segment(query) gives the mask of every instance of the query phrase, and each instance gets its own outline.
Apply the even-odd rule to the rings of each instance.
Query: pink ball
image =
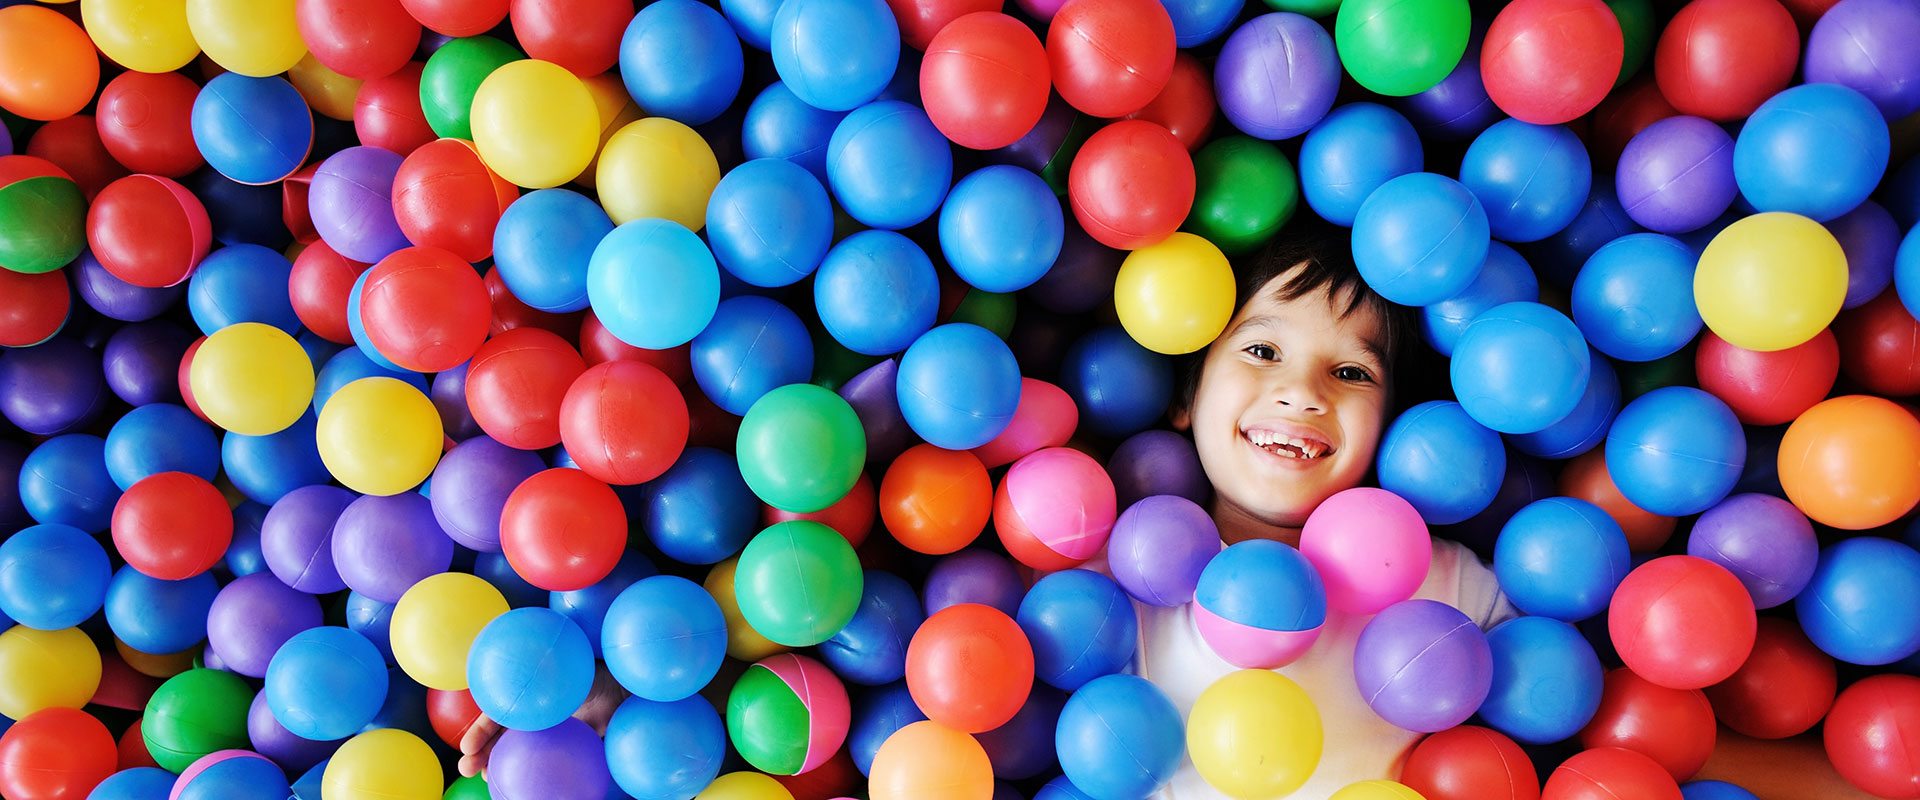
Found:
[[[794,694],[809,713],[808,747],[799,773],[804,774],[824,764],[831,759],[845,741],[851,721],[849,698],[842,682],[828,667],[812,659],[784,652],[765,659],[756,665],[772,671]]]
[[[1020,397],[1014,416],[1005,430],[992,440],[972,451],[989,469],[1008,464],[1043,448],[1064,446],[1075,430],[1078,422],[1078,409],[1066,391],[1053,384],[1031,378],[1023,378]]]
[[[1300,551],[1321,573],[1331,607],[1350,613],[1372,615],[1395,603],[1409,599],[1426,578],[1432,560],[1432,540],[1424,521],[1411,504],[1393,493],[1377,488],[1361,487],[1340,492],[1322,502],[1310,515],[1301,534]]]
[[[993,520],[1002,542],[1017,560],[1037,570],[1052,571],[1071,568],[1087,560],[1105,546],[1117,515],[1116,494],[1111,478],[1097,460],[1079,451],[1060,446],[1033,452],[1013,464],[996,490]]]
[[[1275,669],[1292,663],[1305,654],[1317,640],[1324,626],[1298,631],[1269,630],[1227,620],[1195,602],[1192,607],[1198,632],[1210,649],[1223,660],[1241,669]]]

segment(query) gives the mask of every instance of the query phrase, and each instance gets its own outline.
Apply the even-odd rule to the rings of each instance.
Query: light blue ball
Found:
[[[344,607],[346,627],[367,638],[376,648],[387,663],[393,663],[390,632],[392,613],[396,604],[384,602],[358,592],[349,591]]]
[[[834,224],[832,202],[821,182],[799,164],[780,158],[762,158],[746,162],[728,172],[716,185],[707,207],[707,236],[717,262],[736,278],[758,287],[782,287],[798,282],[814,272],[832,244]]]
[[[1026,288],[1043,277],[1059,257],[1064,241],[1064,218],[1059,199],[1043,178],[1016,165],[991,165],[969,174],[955,183],[939,215],[939,241],[947,263],[962,280],[983,292],[1006,293]]]
[[[739,36],[720,12],[696,0],[660,0],[644,6],[631,20],[620,42],[619,69],[628,94],[651,116],[667,117],[691,126],[708,123],[726,110],[739,92],[744,72],[744,58]]]
[[[1572,737],[1591,720],[1600,705],[1603,669],[1592,647],[1572,625],[1546,617],[1528,616],[1509,620],[1488,631],[1487,638],[1493,657],[1491,691],[1477,713],[1486,724],[1524,744],[1548,744]]]
[[[315,414],[307,413],[286,429],[266,436],[225,435],[221,442],[222,464],[228,478],[248,499],[270,506],[289,492],[305,486],[331,483],[332,476],[319,456],[316,437],[318,420]]]
[[[1493,236],[1508,242],[1530,242],[1544,239],[1565,229],[1577,218],[1588,199],[1593,180],[1591,160],[1578,136],[1563,126],[1543,126],[1508,118],[1490,125],[1469,147],[1462,162],[1459,181],[1475,195],[1485,209]]]
[[[595,667],[592,649],[584,633],[568,618],[545,607],[515,608],[489,622],[474,640],[467,663],[467,675],[472,698],[481,711],[506,728],[525,731],[545,730],[566,720],[587,699],[593,684]]]
[[[1585,394],[1592,372],[1591,352],[1575,324],[1562,313],[1541,304],[1521,301],[1502,304],[1477,315],[1459,338],[1449,367],[1451,384],[1460,404],[1478,423],[1504,434],[1524,434],[1543,430],[1571,414]]]
[[[1324,585],[1318,572],[1297,549],[1276,541],[1255,539],[1230,545],[1205,566],[1197,586],[1194,602],[1212,614],[1233,623],[1265,631],[1297,632],[1318,629],[1327,619],[1327,601]]]
[[[207,616],[220,587],[211,573],[205,572],[184,580],[172,581],[153,578],[124,565],[114,575],[106,590],[104,610],[107,623],[114,636],[134,650],[145,653],[179,653],[207,639]]]
[[[1848,213],[1871,195],[1887,171],[1890,153],[1888,124],[1873,103],[1854,89],[1831,83],[1811,83],[1787,89],[1767,100],[1747,119],[1734,143],[1734,177],[1744,199],[1758,211],[1786,211],[1824,222]]]
[[[407,383],[426,395],[429,391],[429,382],[424,374],[402,369],[390,369],[382,366],[358,348],[347,348],[335,353],[317,372],[312,406],[315,416],[321,413],[325,404],[335,393],[348,384],[360,379],[370,377],[387,377],[397,379]]]
[[[1822,651],[1844,662],[1873,666],[1893,663],[1920,651],[1920,553],[1905,544],[1889,539],[1862,537],[1841,541],[1823,550],[1812,579],[1795,601],[1798,620],[1810,639]]]
[[[723,720],[711,704],[697,696],[670,702],[658,702],[635,696],[624,701],[609,720],[605,736],[608,766],[619,789],[634,800],[683,800],[700,792],[718,776],[728,752]]]
[[[1019,403],[1021,388],[1020,366],[1005,342],[986,329],[967,323],[953,323],[934,328],[913,342],[899,362],[896,391],[901,411],[910,428],[925,441],[945,449],[964,450],[984,445],[1000,434],[1011,421]]]
[[[1632,567],[1628,541],[1619,524],[1603,510],[1586,500],[1555,496],[1531,503],[1509,518],[1496,542],[1493,566],[1501,588],[1521,612],[1577,623],[1605,611],[1615,589]]]
[[[1604,354],[1625,361],[1642,362],[1660,359],[1679,351],[1697,336],[1703,324],[1692,294],[1696,254],[1681,241],[1657,233],[1637,233],[1616,239],[1594,252],[1573,282],[1572,316],[1589,343]]]
[[[776,73],[800,99],[812,106],[829,111],[848,111],[876,98],[893,78],[901,53],[899,28],[891,8],[882,0],[783,0],[774,14],[770,48]]]
[[[266,673],[264,691],[274,718],[291,733],[306,739],[326,741],[352,736],[371,723],[384,705],[389,685],[387,666],[378,649],[362,635],[348,628],[328,626],[308,629],[294,635],[274,653]]]
[[[637,697],[664,703],[694,697],[717,673],[725,657],[727,641],[726,622],[716,601],[699,585],[677,576],[654,576],[640,580],[620,593],[608,609],[600,636],[608,670],[619,683]]]
[[[1022,601],[1015,618],[1033,647],[1036,677],[1047,684],[1066,691],[1075,691],[1103,676],[1119,673],[1131,663],[1137,645],[1138,621],[1129,597],[1110,577],[1089,570],[1071,569],[1047,575],[1034,584]]]
[[[589,262],[599,243],[615,228],[601,205],[572,190],[553,188],[530,192],[510,204],[495,227],[493,245],[494,266],[501,279],[516,298],[535,310],[557,313],[580,311],[588,306],[587,278]]]
[[[1480,271],[1466,289],[1447,299],[1421,307],[1422,334],[1427,343],[1443,356],[1451,356],[1461,335],[1478,314],[1493,307],[1510,302],[1537,302],[1539,298],[1538,278],[1524,257],[1507,244],[1493,240]]]
[[[1422,172],[1403,175],[1386,182],[1368,196],[1354,216],[1352,242],[1354,261],[1363,279],[1383,297],[1401,305],[1420,306],[1445,300],[1462,292],[1476,277],[1490,247],[1488,214],[1474,194],[1460,183],[1443,176]]]
[[[116,485],[123,491],[144,478],[162,472],[174,471],[192,474],[212,481],[218,473],[221,463],[220,439],[211,426],[183,406],[167,403],[155,403],[134,408],[113,425],[105,439],[104,456],[107,471]]]
[[[1896,254],[1894,281],[1898,296],[1910,315],[1920,317],[1920,232],[1920,225],[1909,231],[1902,241]]]
[[[174,800],[257,800],[261,798],[284,798],[290,795],[291,789],[285,774],[276,763],[267,758],[251,755],[229,758],[213,763],[178,787]]]
[[[405,371],[401,367],[379,352],[372,342],[367,333],[362,315],[362,300],[366,283],[373,270],[369,269],[359,275],[350,291],[347,313],[350,334],[356,346],[369,359],[383,368],[393,371]]]
[[[112,569],[105,550],[93,536],[68,524],[39,524],[16,532],[0,544],[0,611],[17,623],[37,630],[58,630],[78,626],[99,611],[107,595]],[[204,629],[204,610],[200,623]]]
[[[892,231],[867,230],[848,236],[827,253],[813,284],[815,304],[823,327],[833,339],[850,350],[865,355],[890,355],[902,352],[933,327],[939,310],[939,277],[931,260],[915,242]]]
[[[1572,412],[1546,428],[1532,433],[1510,435],[1507,440],[1516,450],[1539,458],[1554,459],[1569,459],[1588,452],[1603,442],[1622,404],[1622,390],[1617,373],[1608,359],[1596,353],[1590,353],[1591,371],[1586,390]]]
[[[1616,418],[1608,434],[1605,452],[1607,468],[1622,495],[1636,506],[1658,515],[1685,516],[1704,512],[1726,498],[1740,479],[1746,460],[1746,440],[1739,421],[1725,403],[1707,392],[1691,387],[1675,386],[1656,389],[1628,403]]]
[[[1299,164],[1302,191],[1309,206],[1325,220],[1344,226],[1352,226],[1362,204],[1373,191],[1396,177],[1421,171],[1424,166],[1424,150],[1416,129],[1399,113],[1380,104],[1361,102],[1338,106],[1310,130],[1301,142]]]
[[[1499,435],[1474,421],[1457,402],[1431,401],[1406,410],[1391,424],[1380,442],[1376,463],[1379,486],[1406,499],[1430,525],[1456,524],[1480,513],[1492,503],[1505,476],[1506,449]]]
[[[114,773],[95,787],[88,796],[88,800],[168,800],[177,776],[157,767],[134,767]]]
[[[287,288],[293,266],[281,253],[259,245],[241,243],[220,248],[207,255],[195,269],[188,283],[187,295],[189,312],[202,333],[209,335],[225,327],[242,322],[257,322],[273,326],[295,336],[302,329]]]
[[[881,100],[857,108],[838,123],[829,142],[826,161],[829,188],[848,214],[867,227],[895,230],[911,227],[931,217],[939,208],[952,182],[953,162],[951,145],[920,108],[899,101]],[[864,2],[868,0],[790,0],[782,6],[782,11],[804,4],[826,2]]]
[[[782,82],[775,81],[760,92],[748,108],[742,121],[741,140],[743,153],[748,159],[777,158],[788,160],[805,168],[823,183],[828,180],[826,161],[828,147],[835,128],[846,115],[845,111],[826,111],[806,104]]]
[[[1132,675],[1118,674],[1097,678],[1069,696],[1056,729],[1055,745],[1065,777],[1087,794],[1097,797],[1145,797],[1171,779],[1185,751],[1185,729],[1180,713],[1160,689],[1146,679]]]
[[[719,268],[710,251],[697,235],[675,222],[645,217],[618,226],[601,241],[591,257],[587,279],[589,302],[602,324],[620,340],[638,348],[662,350],[690,342],[712,319],[720,301]]]
[[[614,600],[628,587],[642,579],[658,574],[657,570],[649,559],[638,550],[628,550],[606,577],[585,588],[569,591],[555,591],[550,594],[548,607],[566,616],[575,622],[587,636],[596,657],[602,655],[602,631],[606,614]]]
[[[1682,785],[1681,789],[1683,800],[1760,800],[1753,793],[1735,784],[1713,780],[1691,781]]]
[[[719,7],[741,42],[763,52],[770,51],[773,24],[775,16],[781,3],[777,0],[721,0]]]
[[[803,321],[779,301],[754,295],[744,295],[724,300],[705,329],[693,339],[690,355],[693,376],[704,394],[723,410],[742,417],[753,404],[768,392],[785,385],[806,382],[812,375],[814,358],[812,341]]]

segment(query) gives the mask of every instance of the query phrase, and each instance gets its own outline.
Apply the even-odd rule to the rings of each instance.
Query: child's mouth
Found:
[[[1244,432],[1245,438],[1256,447],[1280,457],[1303,460],[1316,460],[1332,454],[1335,450],[1329,443],[1308,437],[1292,436],[1265,429],[1253,429]]]

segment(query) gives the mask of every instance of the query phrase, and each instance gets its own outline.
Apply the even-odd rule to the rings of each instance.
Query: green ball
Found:
[[[1266,0],[1266,4],[1275,11],[1289,12],[1296,13],[1315,18],[1321,18],[1333,13],[1341,7],[1341,0]]]
[[[734,591],[741,614],[750,627],[775,643],[792,647],[812,646],[830,639],[849,623],[860,603],[864,579],[858,556],[847,539],[826,525],[808,520],[793,520],[773,525],[754,537],[741,553],[735,570]]]
[[[1339,8],[1335,28],[1336,49],[1344,68],[1363,87],[1380,95],[1409,96],[1430,89],[1450,74],[1463,57],[1469,42],[1471,21],[1468,0],[1346,0]]]
[[[441,138],[472,139],[471,106],[480,85],[495,69],[526,57],[510,45],[489,35],[453,39],[435,51],[424,66],[421,78],[421,100],[423,115],[434,133]]]
[[[1011,337],[1018,307],[1013,293],[991,293],[969,288],[947,322],[954,323],[962,322],[973,324],[988,330],[1003,340]]]
[[[1256,249],[1272,238],[1291,218],[1298,207],[1300,194],[1297,172],[1285,154],[1272,143],[1245,136],[1227,136],[1208,144],[1195,155],[1194,163],[1198,185],[1192,209],[1184,225],[1187,230],[1208,239],[1228,255],[1239,255]]]
[[[490,800],[490,792],[484,779],[479,776],[459,777],[451,783],[443,794],[443,800]]]
[[[1655,39],[1655,15],[1651,0],[1605,0],[1621,26],[1624,42],[1624,53],[1621,70],[1614,86],[1623,85],[1641,69],[1650,53]]]
[[[790,384],[770,391],[754,403],[740,423],[735,450],[744,480],[756,496],[775,508],[796,513],[809,513],[825,509],[843,497],[855,485],[865,465],[867,444],[860,419],[848,403],[832,391],[813,384]]]
[[[0,169],[0,247],[0,267],[19,273],[36,274],[50,272],[72,262],[86,245],[85,224],[87,204],[84,194],[73,180],[59,174],[38,174],[7,183],[11,170]],[[16,159],[9,157],[0,160],[0,166],[15,166],[4,164]],[[22,161],[41,161],[23,156]],[[34,168],[28,167],[29,172],[43,172]]]
[[[201,757],[220,750],[249,748],[247,718],[254,691],[240,676],[228,672],[197,667],[166,680],[154,693],[148,703],[141,721],[142,737],[148,750],[158,765],[177,774]]]
[[[797,694],[772,670],[756,664],[747,669],[731,690],[726,706],[726,730],[735,749],[755,769],[772,775],[796,775],[800,772],[805,760],[811,724],[811,712]]]

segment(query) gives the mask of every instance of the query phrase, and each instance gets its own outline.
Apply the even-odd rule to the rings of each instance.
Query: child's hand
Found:
[[[593,685],[588,697],[571,716],[586,722],[598,735],[604,735],[608,723],[615,710],[629,695],[612,677],[604,666],[597,666]],[[488,760],[495,742],[504,729],[482,712],[468,727],[459,744],[462,755],[457,765],[461,776],[485,775]]]

